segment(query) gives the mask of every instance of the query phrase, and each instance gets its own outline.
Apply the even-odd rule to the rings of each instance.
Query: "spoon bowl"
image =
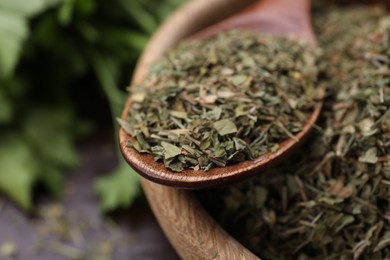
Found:
[[[187,169],[180,172],[174,172],[166,168],[163,163],[155,162],[152,155],[138,153],[135,149],[127,147],[127,140],[135,141],[121,128],[119,133],[120,147],[124,157],[134,170],[147,179],[160,184],[174,187],[192,189],[198,189],[221,185],[242,179],[271,167],[283,160],[299,146],[302,144],[312,129],[321,111],[322,102],[318,102],[303,128],[302,131],[297,134],[294,139],[290,138],[282,142],[276,152],[270,152],[263,155],[252,161],[246,161],[225,166],[213,168],[207,171]],[[309,14],[310,0],[298,0],[294,1],[286,0],[263,0],[231,18],[218,23],[191,36],[191,40],[197,40],[209,37],[217,33],[231,29],[240,29],[258,32],[262,34],[267,33],[280,36],[294,36],[314,44],[315,38],[311,28]],[[131,106],[130,97],[124,109],[122,119],[126,118],[127,112]]]
[[[277,164],[283,160],[300,145],[302,144],[312,129],[314,124],[317,119],[321,109],[321,104],[318,104],[301,132],[296,135],[296,141],[290,138],[281,143],[277,152],[270,152],[263,155],[252,161],[246,161],[229,165],[222,167],[213,168],[207,171],[199,170],[198,171],[187,169],[180,172],[174,172],[168,169],[161,162],[155,162],[152,155],[146,154],[141,154],[126,145],[127,141],[121,141],[120,145],[123,155],[126,160],[132,167],[136,171],[142,176],[147,179],[160,184],[176,187],[194,189],[199,189],[222,185],[223,184],[240,180],[257,172],[264,170]],[[122,128],[119,134],[121,140],[126,140],[130,138]]]

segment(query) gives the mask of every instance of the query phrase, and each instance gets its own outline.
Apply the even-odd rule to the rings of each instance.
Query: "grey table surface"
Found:
[[[36,209],[34,214],[25,214],[12,203],[0,194],[0,255],[0,259],[45,260],[78,259],[106,260],[139,259],[178,259],[177,255],[167,240],[157,223],[145,200],[141,199],[128,209],[121,210],[107,216],[102,214],[99,209],[99,200],[93,190],[93,179],[109,172],[115,168],[115,148],[111,141],[100,138],[93,138],[79,146],[81,157],[81,167],[66,175],[64,197],[60,200],[52,199],[46,192],[40,192],[36,201]],[[4,246],[13,248],[14,254],[8,255],[1,251]]]

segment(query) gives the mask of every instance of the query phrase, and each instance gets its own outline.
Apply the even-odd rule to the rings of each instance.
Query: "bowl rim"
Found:
[[[157,184],[141,177],[141,184],[154,214],[168,239],[179,255],[184,259],[259,259],[255,255],[227,233],[206,211],[191,191],[178,189]],[[167,50],[172,47],[179,41],[227,17],[251,4],[255,0],[191,0],[186,3],[170,16],[161,26],[151,39],[144,50],[137,64],[132,80],[132,84],[139,82],[145,77],[151,64]],[[119,143],[122,148],[126,145],[127,135],[124,130],[119,129]],[[122,119],[126,118],[128,109],[130,105],[130,99],[128,98],[121,117]]]

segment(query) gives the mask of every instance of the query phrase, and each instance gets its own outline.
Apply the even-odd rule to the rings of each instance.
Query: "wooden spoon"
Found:
[[[135,150],[126,146],[127,139],[131,139],[122,128],[119,133],[120,147],[125,159],[140,175],[152,181],[165,185],[181,188],[188,188],[197,189],[220,185],[225,183],[239,180],[257,172],[258,173],[269,167],[273,166],[284,159],[300,145],[308,135],[319,115],[322,103],[320,101],[309,118],[302,131],[295,136],[295,140],[289,139],[281,143],[278,151],[268,153],[252,161],[246,161],[239,163],[233,164],[220,168],[213,168],[206,172],[201,170],[197,171],[188,169],[178,173],[168,169],[161,163],[154,161],[153,156],[146,154],[140,154]],[[193,35],[191,39],[202,39],[219,32],[235,28],[282,36],[294,36],[314,44],[315,40],[314,34],[312,29],[309,15],[310,7],[310,0],[264,0],[258,2],[249,8],[236,15]],[[126,118],[127,112],[132,105],[129,98],[123,113],[122,119]]]

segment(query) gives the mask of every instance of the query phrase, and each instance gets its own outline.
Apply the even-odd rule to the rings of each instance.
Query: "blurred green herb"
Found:
[[[84,99],[78,103],[73,99],[77,94],[91,88],[87,85],[96,85],[95,92],[102,93],[107,97],[114,118],[120,114],[126,96],[118,86],[126,86],[131,76],[131,71],[143,47],[158,24],[184,0],[145,1],[137,0],[126,1],[122,0],[109,1],[97,0],[0,0],[0,133],[3,138],[0,142],[0,191],[5,193],[27,211],[32,208],[32,190],[37,183],[41,183],[54,195],[61,196],[63,169],[75,167],[79,164],[78,156],[74,145],[77,138],[91,132],[91,119],[82,119],[77,112],[97,103]],[[121,161],[118,169],[111,175],[97,181],[96,189],[102,200],[102,210],[109,210],[128,205],[139,191],[137,179],[130,172],[130,168]]]

